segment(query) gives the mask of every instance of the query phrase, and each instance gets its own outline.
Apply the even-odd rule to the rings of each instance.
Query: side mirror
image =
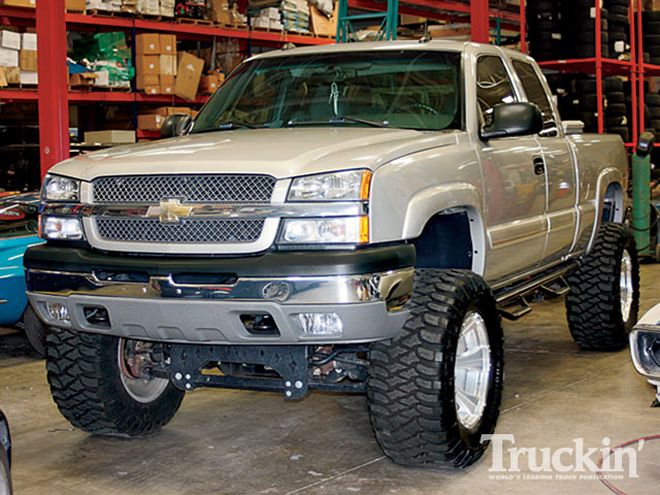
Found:
[[[192,123],[192,119],[190,115],[184,114],[174,114],[167,117],[166,118],[161,126],[160,133],[161,138],[168,138],[180,136],[186,133]]]
[[[532,103],[523,102],[525,103],[504,103],[496,105],[492,108],[492,120],[490,125],[485,126],[481,129],[480,134],[481,139],[485,141],[496,138],[522,136],[532,135],[540,133],[543,129],[543,119],[542,114],[538,106]]]

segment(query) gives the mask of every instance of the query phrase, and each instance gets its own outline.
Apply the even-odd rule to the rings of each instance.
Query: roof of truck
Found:
[[[343,53],[388,50],[419,50],[458,51],[463,51],[471,42],[448,41],[438,40],[427,41],[413,40],[408,40],[404,41],[391,41],[348,43],[309,46],[303,47],[278,50],[272,51],[252,57],[251,59],[270,58],[275,57],[301,55],[308,55],[330,53]]]

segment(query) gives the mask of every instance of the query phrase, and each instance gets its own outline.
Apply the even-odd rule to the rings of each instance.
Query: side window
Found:
[[[481,56],[477,62],[477,97],[481,113],[484,120],[488,113],[496,104],[503,103],[511,103],[516,101],[516,98],[512,83],[505,67],[500,57],[496,56]]]
[[[550,100],[533,66],[526,62],[514,60],[513,65],[516,72],[521,81],[524,90],[527,96],[528,101],[537,104],[541,110],[543,117],[545,130],[556,129],[557,125]]]

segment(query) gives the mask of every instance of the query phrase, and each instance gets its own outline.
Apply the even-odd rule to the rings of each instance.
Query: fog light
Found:
[[[70,322],[70,318],[69,314],[68,309],[65,304],[54,302],[46,302],[45,305],[48,315],[51,319],[64,322]]]
[[[83,240],[83,232],[81,223],[78,218],[57,217],[43,216],[42,221],[41,234],[42,238],[49,240]]]
[[[340,317],[335,313],[303,313],[298,315],[298,319],[304,333],[311,336],[341,336],[343,332],[343,323]]]

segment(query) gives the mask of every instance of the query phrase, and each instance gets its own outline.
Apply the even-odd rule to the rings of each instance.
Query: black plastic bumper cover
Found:
[[[352,251],[333,251],[271,252],[255,256],[231,257],[138,256],[115,253],[109,253],[73,247],[64,247],[45,244],[29,248],[24,257],[24,267],[33,269],[52,270],[89,273],[93,271],[137,271],[146,272],[154,276],[181,273],[197,273],[220,274],[233,273],[243,277],[286,276],[315,276],[347,275],[382,272],[415,266],[415,247],[408,244],[399,244],[390,246],[365,248]]]

